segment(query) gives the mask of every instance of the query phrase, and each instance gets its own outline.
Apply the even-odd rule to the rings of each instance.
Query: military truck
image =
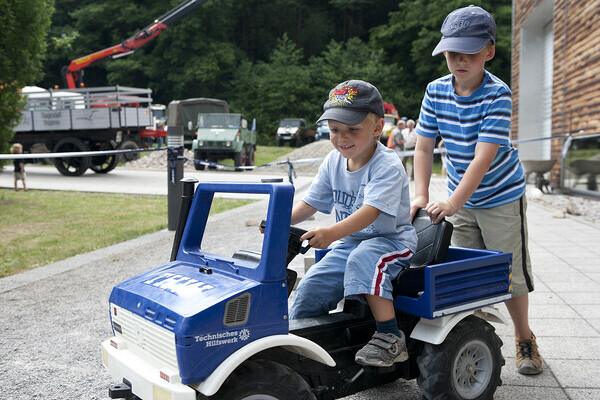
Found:
[[[167,114],[167,125],[176,126],[182,126],[184,133],[184,146],[187,150],[192,148],[192,142],[195,138],[198,115],[200,113],[229,113],[229,106],[227,101],[213,98],[191,98],[182,100],[174,100],[169,103]]]
[[[254,155],[256,147],[256,141],[255,120],[249,128],[248,121],[244,115],[235,113],[200,113],[197,117],[197,126],[196,137],[192,143],[192,148],[195,160],[215,163],[222,159],[233,158],[235,167],[250,166],[254,166]],[[195,168],[198,170],[203,170],[207,164],[195,162]],[[216,165],[209,165],[210,168],[216,168]]]

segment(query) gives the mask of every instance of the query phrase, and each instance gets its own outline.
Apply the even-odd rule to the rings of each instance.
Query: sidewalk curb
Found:
[[[69,258],[39,267],[0,279],[0,294],[7,292],[25,285],[45,279],[78,268],[85,264],[109,257],[141,247],[150,245],[155,242],[169,238],[172,240],[173,233],[163,228],[163,230],[145,235],[123,242],[89,252],[76,255]]]

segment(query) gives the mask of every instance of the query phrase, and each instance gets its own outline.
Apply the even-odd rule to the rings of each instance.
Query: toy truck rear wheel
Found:
[[[497,387],[501,384],[500,373],[505,361],[501,353],[502,342],[491,325],[478,317],[470,316],[461,321],[448,335],[443,343],[439,345],[425,344],[423,351],[417,359],[420,375],[416,380],[425,397],[429,400],[491,399]]]
[[[307,382],[295,372],[286,366],[269,360],[252,360],[244,362],[231,376],[229,376],[221,388],[215,395],[208,398],[200,394],[198,395],[197,400],[203,400],[207,399],[214,400],[241,400],[258,399],[281,400],[314,400],[316,399]]]

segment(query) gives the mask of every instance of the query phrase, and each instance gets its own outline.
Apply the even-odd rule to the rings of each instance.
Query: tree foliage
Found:
[[[388,23],[374,28],[370,40],[371,45],[382,48],[388,56],[390,61],[397,63],[404,72],[397,83],[399,90],[404,94],[395,103],[400,112],[413,116],[418,116],[419,108],[427,83],[436,78],[449,73],[443,55],[432,57],[431,54],[441,37],[440,29],[445,18],[452,10],[473,4],[480,6],[492,14],[498,26],[496,52],[496,57],[485,67],[506,82],[510,83],[511,25],[511,2],[506,0],[499,1],[461,0],[430,1],[426,0],[407,0],[400,3],[398,10],[390,13]]]
[[[17,125],[23,105],[23,101],[19,91],[22,86],[35,83],[33,82],[41,76],[41,63],[45,50],[45,38],[53,8],[53,0],[0,0],[0,26],[4,27],[0,38],[0,153],[6,153],[8,149],[8,144],[13,135],[12,129]]]
[[[427,82],[448,73],[442,56],[431,57],[431,52],[441,36],[440,27],[447,13],[456,8],[471,4],[480,5],[493,14],[499,27],[496,57],[488,68],[508,83],[510,74],[511,0],[377,0],[210,0],[174,24],[164,33],[131,55],[85,69],[86,86],[122,85],[152,88],[154,102],[167,104],[170,100],[197,97],[212,97],[228,100],[232,110],[257,119],[260,143],[272,141],[278,119],[301,116],[314,125],[329,90],[336,84],[347,79],[365,79],[377,86],[386,101],[394,103],[402,115],[416,118]],[[60,69],[72,60],[120,43],[184,0],[56,0],[56,11],[48,40],[49,52],[45,66],[46,78],[39,84],[46,87],[61,83]]]

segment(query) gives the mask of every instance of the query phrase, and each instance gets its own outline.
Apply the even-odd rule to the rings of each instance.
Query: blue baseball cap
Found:
[[[355,126],[362,122],[369,113],[373,113],[382,118],[384,117],[384,111],[382,98],[376,87],[369,83],[361,80],[349,80],[339,84],[330,91],[328,99],[324,104],[323,108],[324,112],[317,121],[318,122],[325,120],[334,120],[350,126]]]
[[[481,7],[471,5],[453,11],[447,16],[441,28],[442,38],[432,53],[433,56],[447,51],[452,52],[471,54],[479,53],[490,41],[495,43],[496,35],[496,25],[492,16]]]

